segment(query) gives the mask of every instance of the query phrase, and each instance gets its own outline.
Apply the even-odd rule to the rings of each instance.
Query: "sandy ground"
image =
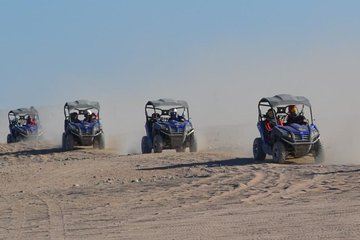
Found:
[[[0,239],[257,239],[360,239],[360,165],[317,165],[312,163],[310,159],[303,159],[295,163],[279,164],[256,162],[250,157],[234,152],[222,152],[178,153],[170,151],[159,154],[137,155],[120,155],[114,151],[106,150],[80,149],[70,152],[62,152],[58,147],[47,144],[0,144]]]

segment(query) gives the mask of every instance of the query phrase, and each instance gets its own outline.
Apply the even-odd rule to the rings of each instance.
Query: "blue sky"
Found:
[[[352,52],[354,47],[358,54],[359,30],[360,18],[358,12],[360,5],[359,1],[190,1],[138,1],[0,1],[0,44],[1,53],[0,57],[1,101],[1,108],[9,108],[29,103],[27,96],[31,96],[35,105],[46,103],[53,104],[62,103],[67,98],[73,98],[82,91],[69,90],[71,84],[75,82],[88,92],[95,84],[98,91],[109,92],[117,91],[122,94],[137,90],[145,93],[149,90],[155,90],[154,83],[169,84],[173,87],[177,87],[178,78],[185,78],[192,83],[198,79],[188,79],[195,68],[205,65],[210,67],[219,57],[227,70],[235,71],[240,67],[235,63],[229,66],[230,61],[247,61],[250,69],[262,64],[260,59],[287,58],[296,63],[296,59],[308,58],[315,49],[326,52],[342,50]],[[222,70],[213,68],[215,76]],[[15,88],[18,96],[13,100],[13,96]],[[207,62],[213,57],[214,62]],[[230,59],[227,64],[225,58]]]
[[[67,101],[83,98],[99,100],[106,111],[117,112],[119,119],[126,122],[124,129],[143,124],[143,106],[147,100],[163,97],[186,99],[190,102],[194,120],[210,125],[220,121],[231,124],[245,122],[253,126],[256,119],[256,104],[261,97],[284,93],[304,95],[310,98],[321,123],[325,126],[335,107],[341,115],[350,113],[352,118],[360,115],[351,108],[357,107],[360,71],[360,1],[320,0],[304,1],[186,0],[180,1],[142,0],[126,1],[120,0],[108,1],[78,0],[53,1],[37,0],[33,1],[1,0],[0,5],[0,109],[5,110],[32,105],[37,106],[60,106],[58,112],[62,113],[61,106]],[[221,113],[211,119],[206,116],[214,109],[221,109]],[[135,116],[127,121],[123,112]]]

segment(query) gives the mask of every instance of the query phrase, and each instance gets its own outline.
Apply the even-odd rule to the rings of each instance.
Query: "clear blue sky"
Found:
[[[198,103],[198,108],[209,99],[215,103],[231,95],[230,100],[237,101],[235,95],[251,97],[250,102],[264,95],[271,95],[282,92],[307,95],[321,103],[323,98],[316,98],[321,84],[328,81],[329,93],[338,93],[338,77],[345,77],[340,81],[349,81],[347,85],[355,84],[359,75],[358,69],[360,33],[360,1],[311,0],[307,1],[199,0],[171,1],[123,0],[106,1],[78,0],[52,1],[38,0],[32,1],[0,0],[0,109],[16,108],[21,106],[62,104],[66,101],[93,95],[103,101],[115,98],[121,103],[134,96],[142,103],[149,98],[165,97],[186,98]],[[339,85],[344,93],[355,88],[346,89]],[[194,95],[204,97],[204,101],[196,99]]]

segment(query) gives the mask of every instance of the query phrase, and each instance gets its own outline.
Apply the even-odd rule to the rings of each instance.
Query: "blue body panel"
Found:
[[[97,134],[94,132],[94,128],[100,129],[100,122],[97,120],[92,122],[82,121],[78,123],[70,123],[75,126],[80,130],[79,134],[82,135],[91,136]]]
[[[191,126],[191,123],[188,121],[180,122],[173,120],[171,120],[167,122],[164,122],[164,125],[168,126],[171,133],[180,133],[184,132],[186,126],[189,125]]]
[[[38,125],[21,125],[23,126],[16,125],[12,125],[14,126],[10,126],[10,131],[13,136],[16,137],[19,135],[21,135],[25,137],[30,136],[37,136],[41,127]]]
[[[263,144],[262,147],[267,154],[272,155],[272,147],[276,139],[282,139],[289,147],[292,147],[287,150],[293,151],[300,155],[305,154],[310,150],[312,144],[319,140],[319,132],[317,126],[314,124],[300,125],[302,124],[292,123],[284,126],[278,125],[273,127],[272,132],[268,133],[265,129],[263,122],[258,122],[257,126],[260,133]],[[277,133],[277,138],[273,134],[275,130]],[[301,148],[304,152],[299,152]],[[279,133],[283,133],[279,136]]]

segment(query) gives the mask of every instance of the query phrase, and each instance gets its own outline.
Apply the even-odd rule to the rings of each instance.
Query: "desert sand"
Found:
[[[195,153],[177,153],[173,151],[165,151],[160,154],[146,154],[122,155],[112,149],[103,151],[86,148],[79,148],[70,152],[62,152],[58,146],[49,144],[18,143],[14,144],[0,144],[0,239],[257,239],[360,239],[360,165],[317,165],[307,158],[284,164],[254,161],[252,157],[235,151],[206,151]]]

